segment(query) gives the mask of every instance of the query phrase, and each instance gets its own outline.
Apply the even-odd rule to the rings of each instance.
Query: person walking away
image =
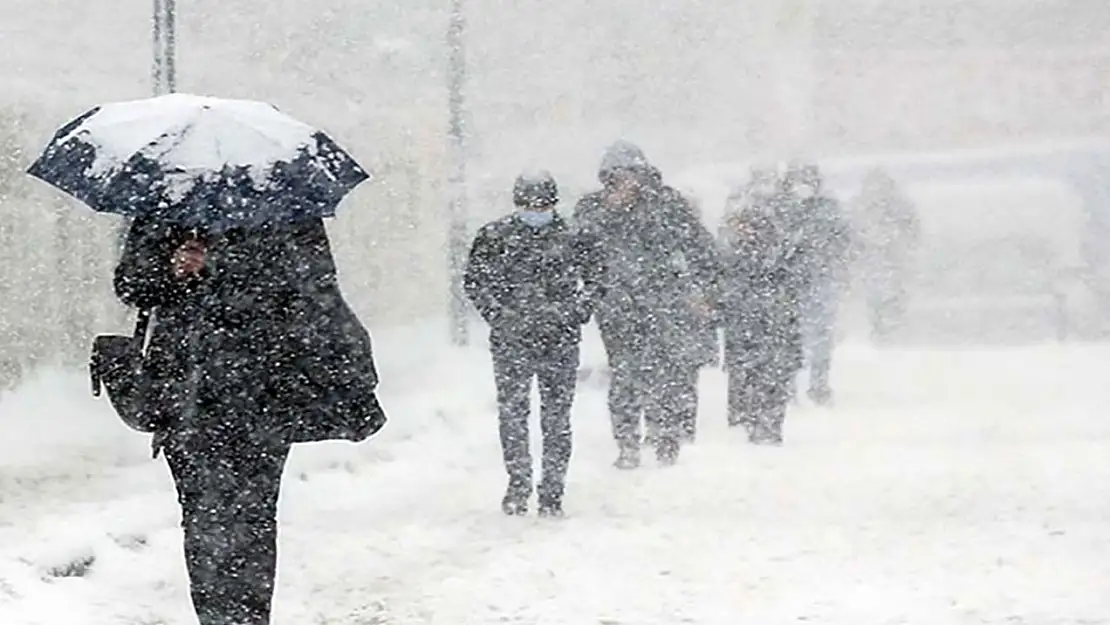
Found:
[[[662,177],[637,146],[620,140],[605,151],[598,175],[603,188],[580,199],[573,215],[582,230],[601,243],[607,269],[606,289],[596,313],[611,373],[608,401],[614,436],[620,449],[616,467],[629,470],[640,465],[644,423],[656,433],[654,442],[657,460],[664,465],[674,464],[679,454],[684,424],[696,419],[698,370],[704,361],[704,321],[712,316],[718,270],[713,239],[681,194],[663,183]]]
[[[833,399],[830,377],[840,299],[846,289],[852,233],[838,201],[824,193],[821,175],[816,164],[791,165],[784,176],[784,191],[791,215],[787,218],[792,224],[803,252],[800,256],[799,293],[802,305],[801,314],[802,334],[805,347],[805,365],[809,373],[808,398],[820,405],[828,405]]]
[[[114,279],[115,292],[124,304],[155,313],[144,369],[150,384],[142,407],[160,424],[154,438],[155,457],[164,452],[181,503],[185,557],[193,605],[200,625],[268,625],[277,564],[277,507],[283,471],[292,443],[348,435],[311,431],[322,415],[349,410],[377,410],[370,433],[381,427],[385,419],[372,395],[378,383],[368,333],[342,299],[323,221],[316,219],[207,233],[137,217],[130,227]],[[367,433],[350,433],[350,440],[363,439]]]
[[[858,247],[859,265],[869,313],[872,336],[877,341],[886,341],[903,322],[906,311],[907,291],[906,287],[907,273],[920,236],[920,225],[916,207],[900,192],[894,180],[881,169],[875,169],[868,174],[854,203],[853,212],[859,233]]]
[[[513,195],[516,212],[482,227],[473,241],[464,276],[465,292],[490,327],[489,341],[497,393],[501,446],[509,481],[501,508],[508,515],[526,515],[533,490],[533,465],[529,449],[529,417],[532,382],[537,380],[540,396],[540,423],[543,437],[542,478],[538,488],[539,515],[553,517],[562,516],[566,476],[572,449],[571,411],[577,379],[582,326],[590,320],[601,295],[604,266],[595,243],[573,230],[556,211],[558,188],[549,172],[520,176],[514,184]]]
[[[721,303],[725,340],[725,366],[727,374],[727,411],[729,426],[744,426],[752,444],[782,444],[783,428],[794,377],[802,366],[802,341],[799,323],[800,309],[793,255],[797,252],[771,202],[766,202],[729,217],[719,234],[722,264]]]

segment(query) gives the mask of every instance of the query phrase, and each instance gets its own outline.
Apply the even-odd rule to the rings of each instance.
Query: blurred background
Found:
[[[917,203],[927,233],[914,300],[924,312],[914,340],[978,341],[1001,327],[1006,341],[1102,338],[1110,306],[1110,258],[1106,246],[1110,206],[1110,59],[1110,4],[1100,0],[783,0],[539,1],[461,0],[465,56],[466,228],[511,210],[508,191],[519,170],[543,165],[562,183],[565,210],[594,185],[602,148],[619,137],[639,142],[671,181],[698,203],[711,226],[751,163],[803,157],[820,161],[838,195],[849,200],[869,167],[884,166]],[[185,92],[265,100],[330,132],[374,173],[376,179],[357,190],[330,226],[348,297],[373,330],[448,314],[449,101],[451,0],[268,0],[179,0],[176,17],[177,89]],[[146,97],[152,93],[152,0],[4,0],[0,5],[0,353],[5,379],[41,362],[82,364],[93,333],[130,327],[110,291],[118,225],[22,175],[56,127],[100,102]]]

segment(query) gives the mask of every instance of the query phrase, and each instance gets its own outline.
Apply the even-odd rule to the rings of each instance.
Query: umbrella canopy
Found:
[[[96,211],[132,217],[148,217],[209,229],[252,225],[271,221],[333,216],[342,197],[370,176],[325,133],[293,118],[267,103],[175,94],[155,98],[101,105],[60,128],[37,161],[28,170],[30,174],[81,200]]]

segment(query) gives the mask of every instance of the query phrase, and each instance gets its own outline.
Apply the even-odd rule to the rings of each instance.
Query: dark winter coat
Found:
[[[721,303],[725,340],[726,364],[730,367],[764,366],[772,368],[785,380],[800,369],[802,362],[802,341],[800,329],[800,298],[796,249],[782,228],[766,216],[734,221],[734,228],[722,229],[720,244],[722,268]]]
[[[838,201],[832,198],[821,196],[799,201],[792,209],[795,213],[796,236],[802,253],[800,259],[803,265],[807,282],[804,297],[820,297],[829,292],[838,292],[846,282],[851,253],[854,247],[851,227]]]
[[[663,184],[656,170],[643,168],[643,183],[638,199],[627,206],[611,207],[606,205],[607,191],[599,191],[582,197],[575,210],[575,220],[579,227],[598,240],[605,255],[607,268],[606,293],[598,310],[598,323],[608,346],[629,343],[631,337],[641,337],[654,348],[699,364],[705,363],[707,327],[712,311],[698,310],[695,302],[715,302],[718,268],[713,240],[694,210],[679,192]]]
[[[593,315],[603,291],[604,264],[595,241],[582,233],[576,232],[558,215],[547,225],[536,227],[526,224],[513,214],[486,225],[477,233],[471,248],[464,276],[464,287],[468,297],[491,329],[491,342],[493,346],[551,349],[578,343],[581,338],[581,328]]]
[[[249,436],[287,443],[333,439],[361,440],[381,427],[385,418],[374,394],[378,383],[369,334],[341,296],[326,232],[321,220],[270,226],[249,231],[231,231],[207,242],[206,268],[199,278],[185,281],[172,276],[171,256],[188,234],[174,226],[138,220],[133,223],[114,279],[117,296],[128,306],[155,309],[146,365],[152,383],[143,409],[153,411],[168,433],[188,428],[224,432],[229,436]]]

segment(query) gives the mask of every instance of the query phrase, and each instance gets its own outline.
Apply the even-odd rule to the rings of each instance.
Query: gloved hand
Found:
[[[546,322],[555,325],[566,327],[572,327],[587,324],[593,314],[583,305],[579,303],[564,304],[550,304],[546,309],[544,315]]]
[[[593,315],[592,310],[586,305],[582,303],[577,303],[574,308],[574,318],[578,325],[585,325],[589,323]]]

